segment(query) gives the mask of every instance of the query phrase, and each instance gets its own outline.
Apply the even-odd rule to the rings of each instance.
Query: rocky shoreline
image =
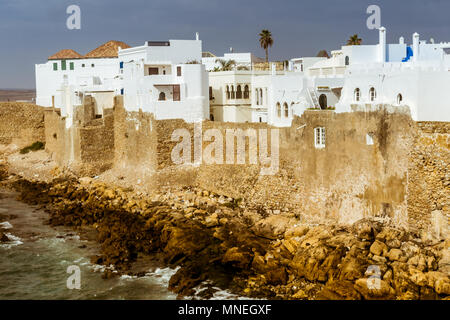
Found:
[[[4,166],[1,175],[3,187],[8,187],[20,192],[19,200],[34,205],[39,205],[49,213],[49,224],[71,226],[78,231],[89,230],[95,233],[97,241],[101,244],[101,255],[92,257],[91,262],[115,267],[116,273],[107,267],[103,276],[110,277],[119,274],[142,275],[134,263],[143,257],[151,257],[170,267],[180,267],[170,280],[169,289],[181,296],[193,296],[195,289],[201,287],[200,298],[210,298],[218,287],[239,295],[256,298],[279,299],[450,299],[450,275],[449,239],[432,242],[423,240],[417,235],[371,220],[361,220],[350,226],[309,225],[301,221],[300,217],[285,212],[270,215],[246,208],[239,199],[233,199],[194,188],[186,188],[178,192],[161,195],[149,195],[129,189],[110,186],[91,178],[62,175],[49,183],[9,174]]]

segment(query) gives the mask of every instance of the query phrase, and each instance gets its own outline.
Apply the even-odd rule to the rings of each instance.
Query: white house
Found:
[[[222,56],[216,56],[209,52],[203,52],[201,62],[204,64],[207,71],[212,71],[217,68],[221,66],[218,60],[229,61],[235,61],[235,69],[242,67],[249,70],[251,69],[254,63],[260,63],[265,61],[264,59],[257,57],[251,53],[226,53]]]
[[[188,122],[200,121],[209,118],[209,107],[208,76],[204,65],[200,63],[202,56],[202,44],[197,35],[197,40],[148,41],[142,46],[119,50],[119,60],[123,62],[123,84],[124,106],[127,111],[136,111],[140,109],[145,112],[153,113],[156,119],[183,119]]]
[[[120,48],[128,48],[128,44],[118,41],[109,41],[83,56],[71,49],[64,49],[49,57],[46,63],[35,65],[36,83],[36,104],[47,107],[55,107],[61,109],[61,115],[67,118],[66,123],[68,127],[72,125],[73,107],[77,105],[81,105],[85,95],[90,95],[94,97],[97,103],[95,113],[102,116],[104,108],[112,108],[114,95],[120,94],[122,85],[121,72],[121,68],[122,64],[118,61],[117,53]]]
[[[379,31],[379,43],[374,45],[343,47],[343,58],[348,66],[345,76],[345,81],[342,91],[342,96],[336,107],[336,112],[345,112],[363,110],[369,110],[381,104],[388,104],[396,106],[400,110],[408,110],[415,121],[450,121],[450,89],[450,54],[450,43],[434,43],[433,39],[429,42],[420,40],[419,34],[414,33],[412,37],[412,44],[408,46],[402,36],[397,44],[386,44],[386,29],[382,27]]]
[[[210,90],[211,94],[210,98],[211,120],[229,122],[266,122],[272,125],[281,127],[290,126],[294,115],[294,110],[301,112],[309,105],[304,97],[306,85],[306,78],[302,73],[283,71],[275,71],[274,65],[271,71],[239,70],[210,72],[209,77]]]

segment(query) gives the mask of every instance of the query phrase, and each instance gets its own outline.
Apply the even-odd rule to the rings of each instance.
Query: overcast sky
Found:
[[[366,45],[378,42],[378,32],[366,28],[366,9],[371,3],[381,6],[381,24],[387,28],[388,42],[397,42],[401,35],[410,43],[413,32],[418,32],[424,40],[432,37],[437,41],[450,41],[450,0],[389,0],[385,1],[369,0],[85,0],[77,1],[55,0],[0,0],[0,88],[35,88],[34,64],[45,62],[48,56],[62,49],[71,48],[83,55],[108,40],[121,40],[132,46],[141,45],[147,40],[193,39],[198,31],[203,44],[203,51],[209,51],[221,56],[233,46],[235,52],[251,52],[264,58],[264,51],[259,47],[258,34],[264,27],[272,32],[274,44],[269,53],[271,60],[282,60],[304,56],[315,56],[319,50],[324,49],[328,51],[340,48],[352,34],[358,33]],[[66,9],[71,3],[81,7],[81,30],[68,30],[66,26]]]

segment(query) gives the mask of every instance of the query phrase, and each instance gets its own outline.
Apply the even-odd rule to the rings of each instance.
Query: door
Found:
[[[180,85],[173,85],[173,101],[180,101]]]
[[[326,109],[327,107],[327,96],[325,94],[321,94],[319,98],[319,104],[321,109]]]

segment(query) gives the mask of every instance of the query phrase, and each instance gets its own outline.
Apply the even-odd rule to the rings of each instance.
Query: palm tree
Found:
[[[359,36],[356,34],[355,34],[348,39],[350,40],[347,40],[347,45],[361,45],[362,41],[362,39],[357,37]]]
[[[273,46],[273,40],[272,35],[270,31],[266,29],[263,29],[259,35],[260,36],[259,43],[260,41],[260,46],[265,50],[266,56],[266,64],[268,61],[268,48]]]
[[[233,60],[231,60],[217,59],[216,62],[218,62],[220,65],[219,70],[222,71],[231,71],[232,69],[236,64],[237,63]]]

